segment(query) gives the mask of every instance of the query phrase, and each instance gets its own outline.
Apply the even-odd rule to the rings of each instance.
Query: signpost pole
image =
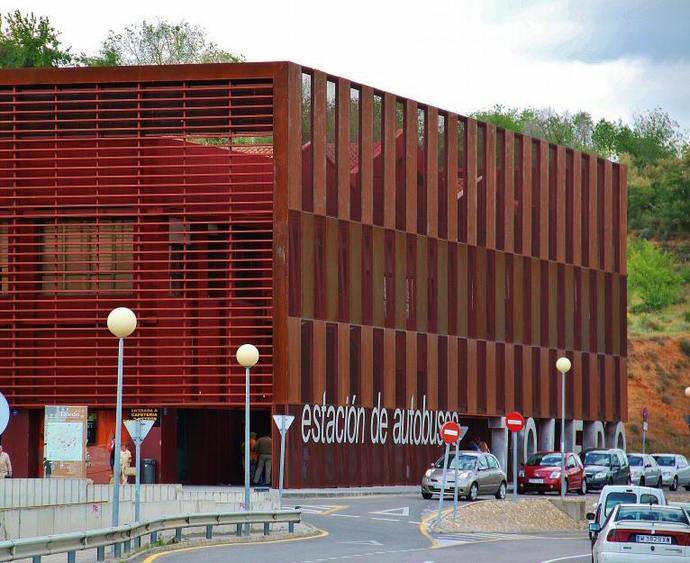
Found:
[[[280,430],[281,438],[280,463],[279,491],[279,507],[282,511],[283,507],[283,498],[284,476],[285,444],[286,446],[286,433],[287,429],[285,426],[286,419],[283,417],[281,420],[281,426]]]
[[[119,525],[120,491],[121,467],[121,447],[122,441],[121,430],[122,424],[123,380],[123,368],[124,338],[119,338],[118,343],[118,360],[116,406],[115,441],[115,446],[113,476],[113,495],[112,518],[111,524],[114,528]],[[119,557],[119,544],[114,544],[114,555]]]
[[[459,453],[459,444],[460,440],[458,439],[455,444],[454,470],[454,495],[453,499],[454,505],[453,517],[454,521],[457,517],[458,507],[458,475]]]
[[[439,501],[438,513],[436,523],[440,523],[442,511],[447,479],[448,459],[449,457],[450,443],[446,442],[445,448],[444,463],[443,469],[442,484],[440,492]]]
[[[642,449],[643,456],[646,452],[646,436],[648,429],[648,424],[649,412],[647,407],[644,407],[642,411],[642,417],[643,421],[642,428],[643,432]]]
[[[516,501],[518,500],[518,432],[513,432],[513,489],[514,487],[513,496],[513,500]]]
[[[141,492],[140,471],[141,473],[141,446],[142,440],[141,425],[141,421],[137,419],[135,428],[136,428],[134,437],[135,445],[136,464],[135,469],[136,472],[135,477],[135,522],[140,522]]]

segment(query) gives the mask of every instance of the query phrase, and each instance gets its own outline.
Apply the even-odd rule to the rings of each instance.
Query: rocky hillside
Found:
[[[647,451],[675,451],[690,456],[690,430],[683,417],[690,414],[690,400],[684,394],[685,387],[690,386],[690,335],[631,337],[629,341],[628,371],[629,421],[626,426],[629,451],[641,451],[642,427],[641,411],[646,405],[650,413],[650,423],[647,438]]]

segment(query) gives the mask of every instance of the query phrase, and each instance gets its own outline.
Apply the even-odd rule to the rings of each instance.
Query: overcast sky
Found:
[[[73,52],[95,52],[107,31],[145,19],[161,17],[174,21],[182,19],[204,26],[213,40],[227,50],[244,54],[249,61],[291,60],[464,114],[499,103],[510,106],[549,106],[559,110],[587,110],[595,117],[630,119],[633,113],[656,107],[665,108],[686,130],[690,129],[690,0],[317,0],[121,0],[106,2],[67,0],[1,0],[0,10],[19,9],[49,16]]]

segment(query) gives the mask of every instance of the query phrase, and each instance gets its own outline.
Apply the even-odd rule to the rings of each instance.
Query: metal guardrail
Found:
[[[264,524],[264,535],[270,534],[270,523],[288,523],[290,532],[294,532],[294,524],[301,522],[301,510],[280,510],[278,511],[210,513],[175,515],[122,526],[38,537],[4,541],[0,542],[0,561],[11,561],[24,558],[32,558],[34,563],[39,563],[43,555],[66,553],[68,563],[76,562],[76,552],[88,549],[97,549],[97,561],[105,561],[105,547],[113,545],[114,556],[119,556],[122,551],[126,553],[141,546],[141,537],[150,534],[150,543],[156,543],[160,532],[174,529],[176,541],[182,540],[182,530],[186,528],[206,527],[206,539],[212,539],[214,526],[225,525],[237,525],[236,534],[241,536],[245,525]]]

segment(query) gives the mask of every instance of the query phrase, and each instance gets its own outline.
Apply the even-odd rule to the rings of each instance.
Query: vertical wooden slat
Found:
[[[583,210],[583,212],[588,212],[589,222],[589,231],[587,234],[589,242],[589,255],[588,266],[594,268],[598,268],[599,260],[598,246],[599,238],[597,234],[597,194],[598,190],[597,181],[597,157],[590,153],[588,161],[588,178],[589,194],[588,192],[589,207],[588,211]]]
[[[485,164],[486,214],[485,220],[486,230],[486,244],[487,248],[496,249],[496,232],[497,228],[496,219],[496,133],[496,126],[488,122],[486,125],[485,150]]]
[[[502,188],[504,192],[504,251],[510,253],[514,252],[514,232],[515,210],[515,193],[514,186],[515,182],[514,159],[514,135],[512,131],[505,131],[504,135],[503,158],[503,169],[504,184]],[[512,359],[512,350],[510,356]]]
[[[572,223],[573,227],[572,237],[573,251],[573,263],[577,266],[582,265],[582,247],[581,249],[582,225],[581,217],[582,211],[582,189],[581,152],[574,149],[573,154],[572,180],[573,190],[573,198],[572,207],[573,219]]]
[[[312,142],[314,195],[314,214],[325,215],[326,211],[326,137],[327,115],[326,92],[326,74],[320,71],[314,71],[313,82],[313,138]]]
[[[604,267],[605,271],[609,272],[613,271],[614,267],[613,228],[618,227],[613,225],[613,196],[612,173],[612,163],[606,159],[604,162],[604,256]]]
[[[619,224],[617,227],[620,233],[619,238],[620,249],[619,254],[619,263],[616,270],[623,275],[627,274],[626,260],[627,252],[627,207],[628,203],[627,199],[627,166],[618,164],[619,168],[619,208],[621,211],[619,214]],[[622,335],[623,339],[626,336]],[[622,365],[621,370],[624,370]],[[626,412],[624,409],[622,412]]]
[[[467,244],[473,245],[477,245],[477,147],[477,123],[475,119],[467,118],[466,127],[466,151],[467,167],[465,177],[465,184],[463,197],[467,198],[466,237]]]
[[[417,177],[416,173],[417,167],[418,138],[417,125],[417,103],[411,100],[406,100],[405,125],[405,136],[406,148],[405,152],[406,164],[406,227],[409,232],[417,232]]]
[[[571,204],[566,201],[566,151],[564,146],[558,146],[556,150],[556,160],[555,164],[556,182],[556,211],[557,223],[551,227],[556,229],[556,260],[560,262],[565,262],[566,258],[566,236],[570,237],[573,233],[566,233],[566,212],[567,206]]]
[[[361,179],[362,201],[362,222],[369,225],[373,224],[373,107],[373,88],[366,86],[362,86],[360,93],[361,130],[360,135],[361,138],[359,163]]]
[[[448,205],[447,203],[448,223],[448,239],[452,241],[458,240],[458,173],[458,164],[457,160],[458,148],[458,138],[457,134],[458,118],[456,114],[449,113],[446,122],[446,136],[447,140],[446,147],[446,158]]]
[[[532,142],[531,138],[523,135],[520,140],[522,147],[522,207],[521,211],[522,227],[522,253],[528,256],[532,254],[532,208],[535,203],[533,200],[532,185]]]
[[[427,235],[430,237],[438,237],[438,110],[433,107],[428,107],[425,122],[427,148],[426,151],[426,164],[425,168],[426,176],[427,208]]]
[[[396,99],[394,95],[386,93],[384,97],[384,132],[383,136],[384,156],[384,224],[386,228],[395,229],[396,198],[396,180],[395,176],[396,170]]]
[[[338,177],[337,181],[338,189],[338,217],[342,219],[350,219],[350,200],[351,196],[350,187],[350,171],[351,167],[350,156],[350,81],[339,78],[337,82],[337,87],[338,91],[337,98],[337,169]]]
[[[549,219],[549,144],[543,140],[538,140],[539,151],[540,167],[539,172],[539,185],[540,199],[538,203],[539,207],[539,217],[540,223],[538,231],[540,235],[539,248],[540,248],[539,257],[545,259],[549,259],[549,236],[551,227]]]

